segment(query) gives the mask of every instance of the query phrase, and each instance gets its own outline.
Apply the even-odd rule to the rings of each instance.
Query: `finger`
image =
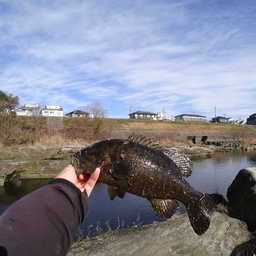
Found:
[[[96,168],[96,169],[90,176],[87,182],[86,183],[84,188],[85,188],[88,195],[89,196],[97,181],[99,177],[100,173],[100,168]]]
[[[90,175],[88,174],[83,174],[85,173],[81,174],[78,176],[79,181],[86,182],[87,182],[87,181],[90,177]]]

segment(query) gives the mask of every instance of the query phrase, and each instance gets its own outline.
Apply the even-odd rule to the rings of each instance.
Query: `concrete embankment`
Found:
[[[40,146],[29,146],[27,147],[20,147],[14,150],[8,150],[0,152],[0,186],[3,186],[4,182],[6,178],[11,178],[18,174],[21,179],[30,179],[51,178],[55,177],[60,171],[63,167],[69,163],[69,155],[75,152],[80,148],[71,146],[72,147],[62,147]]]

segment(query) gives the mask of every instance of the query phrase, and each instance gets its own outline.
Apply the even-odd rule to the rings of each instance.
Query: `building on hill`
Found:
[[[31,104],[29,103],[17,109],[16,114],[16,115],[21,116],[38,116],[40,113],[40,108],[39,104]]]
[[[174,117],[175,121],[179,121],[192,122],[206,122],[207,120],[206,121],[206,116],[204,116],[193,114],[180,114],[182,115],[178,115]]]
[[[249,125],[256,125],[256,113],[253,114],[248,117],[250,118],[247,118],[246,124]]]
[[[214,123],[228,123],[230,118],[222,117],[223,116],[219,116],[212,118],[211,122]]]
[[[155,113],[144,111],[137,111],[129,114],[131,120],[132,119],[136,119],[151,120],[157,120],[157,114]]]
[[[89,113],[81,110],[75,110],[73,111],[68,113],[64,116],[75,117],[93,117],[92,114]]]
[[[41,111],[41,115],[44,116],[60,117],[63,117],[63,108],[59,107],[61,106],[53,105],[46,105]]]

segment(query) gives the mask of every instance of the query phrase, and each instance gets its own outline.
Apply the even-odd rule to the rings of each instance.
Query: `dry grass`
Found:
[[[62,132],[55,129],[48,128],[46,132],[34,143],[34,145],[39,146],[45,145],[46,146],[64,146],[68,145],[72,146],[85,145],[89,144],[92,142],[89,140],[85,140],[82,135],[81,138],[74,138],[63,135],[63,133]]]
[[[254,137],[246,139],[244,141],[246,145],[256,145],[256,138],[252,138]]]
[[[180,131],[189,132],[226,132],[235,126],[232,124],[225,124],[205,123],[181,122],[167,121],[163,122],[159,121],[154,121],[132,120],[129,122],[130,121],[125,122],[120,125],[120,128],[134,130],[167,130],[170,132],[176,132]]]
[[[78,242],[85,238],[90,238],[94,236],[97,236],[105,232],[110,231],[122,229],[130,227],[129,225],[125,225],[125,221],[120,219],[119,215],[117,215],[117,227],[114,228],[110,226],[108,219],[105,223],[105,227],[103,228],[101,225],[100,221],[97,221],[95,226],[93,225],[89,225],[87,228],[87,233],[85,237],[85,235],[81,229],[78,229],[77,236],[77,240]],[[131,227],[132,227],[137,227],[142,225],[144,223],[140,222],[140,217],[139,213],[136,219],[132,224]]]
[[[253,130],[247,127],[240,127],[232,125],[204,124],[182,123],[154,123],[144,124],[140,122],[132,122],[130,123],[126,123],[124,126],[119,128],[120,129],[131,130],[129,131],[142,134],[146,131],[146,136],[153,139],[157,143],[162,144],[166,144],[176,146],[192,145],[192,142],[187,140],[186,137],[178,136],[177,135],[179,131],[200,133],[200,130],[203,134],[207,134],[211,132],[225,132],[230,133],[231,139],[238,140],[243,140],[248,145],[256,145],[256,133],[254,129]],[[78,126],[74,125],[73,127],[64,128],[63,130],[59,130],[48,128],[36,141],[34,145],[62,146],[69,145],[87,145],[101,139],[105,139],[109,138],[110,128],[108,127],[103,130],[103,134],[108,134],[101,137],[94,137],[80,122]],[[158,134],[154,131],[159,131],[159,130],[163,131],[167,130],[169,133],[162,133]],[[104,133],[105,129],[107,132]]]
[[[74,145],[83,144],[85,143],[81,143],[74,140],[66,139],[68,138],[64,138],[59,134],[58,134],[50,136],[44,135],[43,136],[39,138],[40,139],[33,144],[36,146],[43,146],[41,145],[50,146],[57,146]]]

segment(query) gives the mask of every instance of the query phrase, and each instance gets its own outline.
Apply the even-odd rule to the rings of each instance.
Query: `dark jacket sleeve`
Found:
[[[74,239],[77,229],[87,215],[89,210],[88,203],[88,197],[86,192],[81,193],[79,189],[72,183],[64,179],[55,179],[47,185],[31,193],[12,204],[0,217],[0,252],[6,250],[8,256],[25,255],[66,255]]]

